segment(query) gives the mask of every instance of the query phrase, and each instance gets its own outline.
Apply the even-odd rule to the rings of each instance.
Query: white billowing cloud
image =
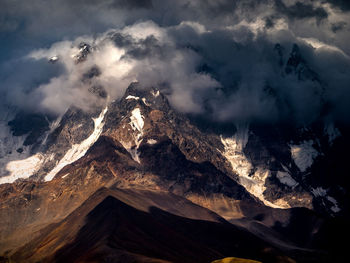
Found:
[[[306,42],[308,44],[312,46],[313,48],[318,49],[324,49],[322,50],[338,53],[342,55],[347,58],[349,58],[349,57],[344,51],[337,47],[332,45],[327,44],[317,39],[313,38],[297,38],[299,39]]]
[[[238,31],[242,29],[242,28],[246,28],[255,35],[253,36],[256,37],[260,34],[263,34],[272,35],[277,32],[284,30],[288,30],[288,24],[286,20],[282,18],[276,19],[271,27],[266,27],[266,22],[264,18],[265,17],[259,16],[257,18],[251,21],[248,21],[244,19],[239,22],[239,23],[232,26],[227,26],[226,28],[233,31]],[[239,38],[235,38],[235,40],[239,42]]]
[[[154,36],[157,39],[163,43],[167,41],[167,37],[166,30],[167,29],[159,27],[158,25],[151,21],[146,21],[148,22],[144,22],[133,24],[135,25],[125,27],[121,32],[128,35],[132,36],[135,39],[144,39],[150,36]]]
[[[197,22],[191,21],[183,21],[177,26],[175,27],[177,28],[187,27],[186,26],[193,28],[191,29],[195,30],[198,34],[202,34],[206,32],[209,32],[204,25],[201,24]]]
[[[58,113],[63,113],[71,104],[86,110],[92,105],[100,103],[101,99],[90,93],[88,88],[92,85],[102,85],[112,99],[120,98],[130,83],[138,80],[144,88],[165,85],[169,88],[169,100],[180,109],[185,112],[201,112],[203,106],[196,93],[202,90],[220,87],[220,84],[207,74],[196,72],[196,68],[200,62],[200,57],[192,50],[178,48],[170,39],[165,28],[161,28],[152,22],[143,22],[117,30],[110,30],[94,39],[87,37],[81,37],[71,41],[64,41],[56,43],[47,49],[34,50],[27,56],[35,60],[46,59],[55,56],[59,57],[59,61],[65,68],[64,73],[59,76],[51,78],[49,82],[39,86],[32,93],[41,98],[41,108]],[[85,42],[93,47],[93,51],[83,63],[75,63],[74,56],[80,51],[77,47],[80,42]],[[164,54],[148,54],[147,46],[143,46],[143,42],[150,38],[152,38],[161,53],[165,50]],[[117,33],[133,42],[123,46],[117,46],[109,36]],[[95,65],[102,73],[87,82],[82,80],[82,76]],[[141,57],[128,54],[132,48],[144,50],[145,55]],[[202,27],[196,23],[188,23],[199,31],[204,32]]]

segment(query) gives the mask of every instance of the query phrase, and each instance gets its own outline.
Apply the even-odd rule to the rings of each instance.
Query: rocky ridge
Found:
[[[272,248],[274,257],[283,255],[288,263],[290,256],[302,261],[316,261],[323,257],[318,250],[329,243],[322,238],[329,232],[343,225],[342,217],[348,212],[348,182],[343,180],[346,163],[342,154],[349,144],[347,127],[337,126],[333,123],[321,122],[314,123],[308,127],[293,127],[283,124],[274,127],[244,124],[233,127],[231,136],[202,131],[186,116],[173,110],[165,95],[157,89],[145,89],[137,83],[132,83],[121,99],[110,101],[102,87],[92,87],[91,92],[105,101],[105,105],[94,107],[88,112],[72,107],[63,115],[54,120],[38,114],[27,119],[30,125],[23,125],[23,117],[16,111],[2,120],[1,146],[3,166],[0,179],[0,219],[3,223],[0,227],[0,255],[19,261],[43,246],[50,250],[45,240],[50,239],[87,200],[103,189],[109,189],[112,196],[119,191],[136,191],[137,201],[130,197],[122,199],[129,205],[147,212],[152,205],[170,213],[187,218],[211,221],[212,217],[202,214],[194,216],[197,207],[210,210],[218,222],[226,220],[253,235],[256,244],[263,242],[264,246]],[[298,48],[294,47],[283,74],[296,74],[300,80],[311,79],[319,87],[319,80],[300,55]],[[93,48],[81,43],[79,54],[75,58],[77,63],[83,63]],[[143,196],[143,191],[163,194],[162,198],[172,200],[165,204],[154,203],[154,199]],[[190,202],[191,212],[182,214],[172,206],[178,202]],[[54,248],[56,255],[35,253],[33,261],[44,260],[44,256],[53,260],[60,252]],[[93,69],[82,77],[86,83],[99,74],[99,69]],[[116,207],[121,204],[105,196],[107,204],[101,199],[101,205]],[[260,246],[254,253],[259,261],[267,255],[259,253]],[[88,210],[93,211],[99,204],[93,201]],[[301,231],[295,222],[307,222]],[[135,250],[129,247],[127,254],[133,258]],[[143,202],[151,202],[147,209],[139,206]],[[55,243],[57,248],[68,245],[65,240],[62,244]],[[332,244],[326,250],[339,251]],[[160,260],[170,260],[169,255],[163,255]],[[333,171],[338,180],[328,177]],[[142,260],[147,261],[146,251]]]

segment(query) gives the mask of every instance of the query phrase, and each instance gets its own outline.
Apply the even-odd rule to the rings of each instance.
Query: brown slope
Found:
[[[160,193],[132,190],[111,190],[103,188],[99,190],[63,221],[46,229],[42,235],[17,251],[11,259],[15,262],[22,262],[25,258],[25,262],[106,262],[150,262],[150,260],[164,260],[174,262],[205,262],[231,255],[268,260],[272,262],[279,262],[283,257],[277,258],[278,252],[251,234],[226,222],[208,210],[200,207],[178,196]],[[149,205],[158,201],[169,203],[182,203],[182,209],[180,213],[193,215],[192,211],[197,209],[197,220],[175,215],[157,207]],[[204,218],[208,220],[198,220]]]
[[[233,176],[227,172],[225,161],[217,149],[222,146],[218,138],[212,138],[201,133],[182,116],[178,116],[170,110],[165,100],[160,95],[153,100],[161,100],[160,104],[156,103],[151,107],[140,101],[124,99],[110,106],[106,119],[104,134],[87,153],[83,158],[61,170],[53,181],[45,183],[33,183],[27,182],[1,187],[7,196],[7,189],[14,191],[2,200],[0,211],[0,221],[6,223],[0,226],[0,250],[18,247],[41,233],[37,231],[50,224],[59,222],[80,205],[94,192],[102,186],[111,187],[141,189],[151,189],[155,191],[169,191],[186,198],[227,218],[245,217],[252,218],[258,215],[263,215],[264,223],[268,222],[271,227],[277,222],[283,224],[288,223],[290,217],[289,212],[267,208],[248,194],[243,187],[236,183]],[[139,107],[144,117],[143,139],[139,147],[141,163],[137,163],[120,143],[122,140],[127,141],[133,139],[131,135],[134,130],[130,126],[130,113],[135,107]],[[197,216],[195,210],[182,215],[180,207],[170,210],[174,206],[163,203],[162,207],[158,202],[155,206],[178,215],[193,218]],[[141,197],[131,205],[143,211],[139,206],[141,198],[147,201],[147,197]],[[156,144],[147,143],[148,139],[157,140]],[[145,95],[148,102],[152,99]],[[11,239],[16,241],[10,245]]]
[[[39,230],[50,224],[59,222],[67,216],[78,207],[90,196],[98,189],[114,181],[114,177],[121,177],[121,174],[127,174],[127,170],[133,170],[132,161],[123,148],[113,144],[113,147],[106,147],[102,152],[106,156],[110,156],[109,160],[113,165],[117,172],[112,173],[103,160],[94,160],[94,155],[90,156],[82,166],[79,162],[71,165],[52,181],[48,182],[37,182],[29,181],[0,185],[0,223],[0,255],[7,254],[11,254],[11,250],[23,245],[38,234]],[[74,170],[74,174],[68,174]]]
[[[19,240],[16,245],[22,245],[40,233],[36,231],[51,223],[58,222],[76,208],[91,195],[93,191],[104,185],[111,188],[119,187],[138,189],[138,194],[132,198],[123,196],[120,189],[118,199],[142,211],[148,211],[144,207],[154,206],[179,216],[196,219],[213,220],[211,216],[202,214],[202,209],[198,209],[198,206],[192,206],[188,209],[184,209],[183,205],[185,198],[180,200],[167,198],[167,195],[176,196],[170,193],[160,194],[169,191],[173,191],[187,198],[193,198],[193,196],[201,196],[205,199],[209,199],[213,195],[221,195],[224,201],[240,197],[242,188],[211,165],[207,163],[195,163],[186,159],[178,148],[166,139],[148,148],[143,145],[143,159],[156,158],[143,166],[131,159],[129,155],[122,146],[110,138],[102,136],[88,152],[85,156],[76,162],[64,168],[53,181],[34,186],[24,195],[32,197],[22,207],[18,206],[14,207],[14,213],[8,220],[16,220],[14,227],[21,226],[21,231],[16,231],[11,235]],[[244,200],[245,206],[254,214],[263,212],[268,213],[269,209],[251,201]],[[50,251],[62,246],[58,243],[53,243]],[[14,201],[21,200],[21,191],[14,197]],[[153,189],[154,197],[150,195],[151,191],[141,191],[141,189]],[[6,220],[7,210],[0,210]],[[98,202],[102,200],[97,198],[93,203]],[[35,213],[37,207],[42,209]],[[27,223],[33,221],[34,226]],[[9,243],[5,240],[4,245]],[[26,240],[21,240],[24,236]]]

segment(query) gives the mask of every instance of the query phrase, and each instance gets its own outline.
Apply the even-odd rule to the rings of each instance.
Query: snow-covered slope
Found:
[[[270,171],[262,167],[258,167],[254,171],[253,166],[249,160],[245,155],[243,151],[248,141],[249,135],[249,128],[246,124],[245,126],[237,128],[237,132],[233,137],[229,138],[220,138],[225,148],[223,154],[227,159],[230,163],[234,172],[238,174],[239,183],[250,193],[262,201],[266,205],[275,208],[284,208],[282,209],[290,208],[290,206],[287,202],[282,199],[277,200],[273,202],[266,200],[264,193],[266,189],[265,182],[266,184],[266,180],[270,175]]]
[[[24,142],[27,136],[26,134],[19,136],[13,136],[13,135],[8,124],[15,116],[17,112],[16,108],[9,107],[5,107],[1,110],[0,123],[0,184],[7,183],[11,183],[18,179],[23,178],[28,178],[40,169],[40,167],[43,162],[44,156],[40,154],[31,154],[31,145],[24,146]]]
[[[64,156],[57,164],[45,177],[45,181],[49,181],[53,179],[56,174],[65,166],[74,162],[83,156],[84,156],[88,149],[96,142],[100,135],[101,135],[104,123],[103,120],[108,108],[106,107],[100,114],[97,119],[93,119],[94,123],[94,130],[92,134],[86,139],[79,144],[76,144],[72,145],[71,149],[68,150]]]
[[[11,183],[19,179],[26,179],[32,176],[40,178],[44,175],[45,180],[51,180],[59,170],[61,170],[64,166],[73,162],[82,157],[91,146],[99,137],[102,132],[104,122],[102,122],[107,111],[106,107],[97,118],[93,118],[94,128],[89,136],[83,138],[77,131],[84,129],[83,124],[76,123],[76,124],[70,122],[71,128],[66,126],[63,137],[67,137],[65,145],[59,146],[63,142],[52,142],[49,138],[56,134],[60,134],[65,124],[61,123],[62,116],[58,117],[51,122],[46,132],[42,134],[38,143],[29,145],[24,144],[28,134],[18,136],[13,134],[9,125],[9,122],[14,119],[17,113],[16,109],[9,107],[1,112],[0,127],[0,184],[7,183]],[[69,140],[74,141],[77,137],[82,137],[79,143],[71,143],[69,146]],[[74,115],[65,117],[65,123],[70,118],[80,118]],[[57,157],[63,154],[61,158]],[[49,169],[49,173],[45,172]],[[79,120],[84,122],[84,119]]]
[[[335,193],[339,188],[325,184],[318,184],[313,170],[320,160],[326,156],[324,149],[329,149],[342,135],[334,124],[328,124],[321,128],[320,133],[311,129],[295,130],[292,138],[282,138],[272,135],[266,136],[266,130],[258,130],[247,125],[237,125],[235,133],[227,137],[212,135],[213,141],[209,141],[209,137],[204,133],[194,132],[186,118],[177,118],[177,113],[172,110],[164,95],[155,90],[141,91],[137,90],[137,84],[132,84],[136,86],[128,90],[124,97],[108,105],[110,110],[97,108],[95,112],[88,113],[80,110],[69,110],[61,117],[51,121],[49,128],[40,141],[41,145],[34,151],[31,145],[23,146],[26,136],[13,136],[8,123],[13,119],[16,112],[9,111],[7,115],[3,114],[0,124],[0,184],[13,182],[18,179],[25,179],[33,176],[38,180],[43,179],[50,182],[63,167],[80,159],[107,129],[138,164],[147,165],[142,160],[142,152],[143,146],[154,147],[166,137],[170,138],[185,155],[190,160],[194,162],[209,162],[235,180],[251,194],[257,198],[267,206],[284,209],[303,206],[309,208],[313,208],[313,200],[326,207],[332,213],[337,213],[342,210],[341,198]],[[319,187],[327,188],[327,196],[322,198],[313,191]]]
[[[305,172],[313,163],[315,158],[319,155],[318,151],[314,148],[313,147],[314,142],[311,140],[307,141],[304,141],[299,144],[295,145],[291,145],[291,153],[294,161],[296,165],[297,165],[301,172]]]
[[[132,157],[136,162],[140,163],[139,153],[138,150],[140,145],[143,140],[142,137],[143,135],[144,117],[142,116],[140,108],[137,107],[132,110],[130,118],[130,122],[128,124],[131,128],[129,131],[131,138],[132,136],[132,141],[124,141],[122,140],[120,141],[124,148],[129,152]],[[140,98],[133,96],[129,95],[126,99],[130,99],[130,97],[137,100]]]

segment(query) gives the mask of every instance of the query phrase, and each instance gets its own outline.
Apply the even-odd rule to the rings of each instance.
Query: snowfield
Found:
[[[290,145],[292,157],[296,165],[297,165],[301,172],[305,172],[308,168],[312,166],[314,160],[319,154],[318,152],[313,146],[314,143],[313,140],[308,140],[310,141],[305,141],[298,145]]]
[[[93,118],[94,124],[94,130],[92,134],[86,139],[79,144],[76,144],[72,145],[71,149],[69,149],[65,155],[58,163],[45,177],[45,181],[49,181],[53,179],[56,174],[64,167],[67,165],[72,163],[83,157],[89,148],[97,141],[101,134],[103,129],[104,124],[103,120],[108,108],[106,107],[100,114],[98,118],[94,119]]]
[[[278,200],[273,203],[265,199],[264,194],[263,194],[266,189],[265,183],[267,178],[270,176],[270,171],[262,168],[258,168],[253,174],[253,166],[245,155],[243,150],[246,145],[248,141],[249,131],[249,126],[238,127],[236,134],[230,138],[220,138],[224,146],[224,152],[222,153],[230,163],[234,172],[238,175],[239,183],[250,193],[262,201],[266,205],[275,208],[280,208],[285,209],[290,208],[288,203],[281,199]]]

